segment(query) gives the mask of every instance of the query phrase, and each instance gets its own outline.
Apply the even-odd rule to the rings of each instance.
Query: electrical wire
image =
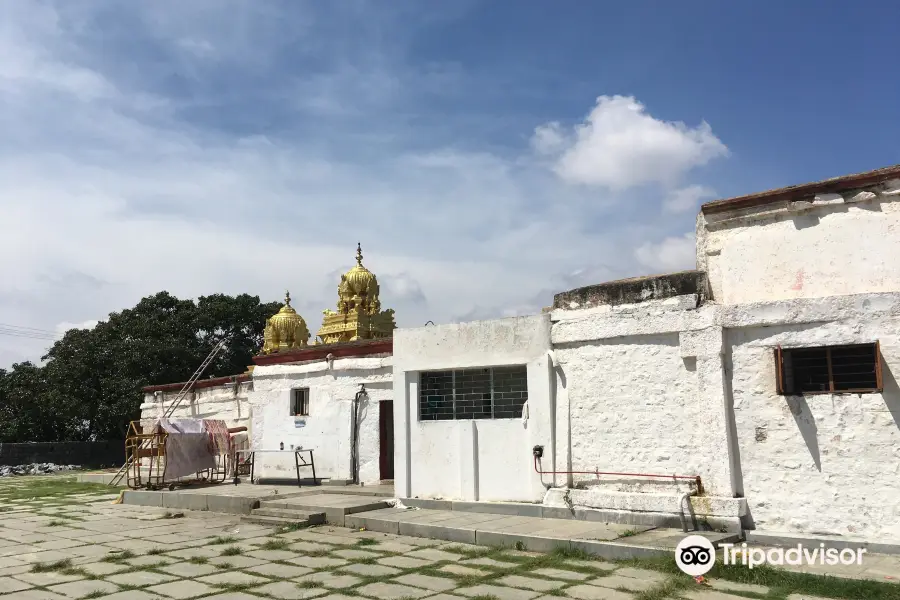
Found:
[[[0,336],[17,337],[31,339],[37,339],[55,341],[62,338],[62,334],[53,331],[29,327],[6,324],[0,323]]]

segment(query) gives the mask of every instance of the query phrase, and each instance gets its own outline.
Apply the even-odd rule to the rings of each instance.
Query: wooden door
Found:
[[[379,404],[379,431],[380,453],[380,480],[394,480],[394,434],[393,411],[393,401],[381,401]]]

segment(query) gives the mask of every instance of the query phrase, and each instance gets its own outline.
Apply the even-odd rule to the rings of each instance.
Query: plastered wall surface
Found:
[[[171,418],[217,419],[226,421],[228,427],[249,426],[250,408],[248,402],[248,397],[253,386],[252,382],[243,382],[236,385],[231,384],[215,387],[198,389],[186,395],[173,413]],[[144,401],[141,406],[141,421],[144,426],[150,426],[154,420],[161,417],[177,399],[179,392],[160,392],[156,394],[151,392],[144,395]]]
[[[895,291],[900,289],[900,262],[894,258],[900,254],[900,180],[870,191],[853,191],[840,195],[823,195],[813,201],[759,208],[752,212],[698,217],[698,268],[707,270],[714,299],[723,304],[734,304],[795,298],[813,298],[838,295]]]
[[[395,429],[397,437],[395,485],[397,496],[467,500],[511,500],[540,501],[545,490],[532,464],[532,446],[544,445],[548,456],[552,458],[554,421],[549,350],[549,314],[508,319],[397,330],[394,335]],[[437,421],[420,422],[418,416],[418,374],[423,371],[497,366],[527,365],[529,418],[525,423],[520,419]]]
[[[795,306],[794,324],[734,329],[728,332],[735,417],[745,493],[756,529],[853,536],[882,541],[900,541],[900,406],[900,389],[894,374],[900,372],[900,316],[890,309],[861,318],[847,306],[886,305],[885,298],[858,298],[856,303],[833,303],[846,309],[832,312],[833,322],[805,322],[803,306]],[[787,397],[776,395],[774,347],[831,345],[873,342],[879,340],[883,356],[884,393],[821,395]],[[820,304],[815,313],[823,312]]]
[[[255,450],[276,450],[282,442],[287,451],[292,445],[314,450],[317,477],[346,480],[351,478],[351,401],[364,383],[369,398],[362,406],[360,425],[360,481],[366,483],[380,482],[379,451],[379,401],[393,399],[391,358],[387,356],[376,357],[336,359],[331,365],[326,361],[315,361],[305,364],[259,366],[253,371],[254,391],[248,396],[252,409],[252,445]],[[257,457],[257,475],[263,478],[282,479],[296,477],[294,458],[290,453],[259,453]],[[302,418],[306,425],[298,428],[291,413],[291,392],[295,388],[310,388],[309,416]],[[309,477],[311,472],[304,468],[300,476]]]
[[[702,407],[698,399],[698,381],[695,358],[681,359],[678,332],[664,334],[626,337],[597,341],[557,350],[560,364],[566,376],[571,418],[572,460],[573,470],[593,470],[621,472],[653,472],[665,474],[702,474],[705,470],[695,428],[689,425],[697,422]],[[655,482],[644,479],[603,477],[604,486],[614,489],[671,489],[672,481]],[[576,476],[576,481],[593,480],[588,476]]]
[[[569,412],[558,411],[557,435],[561,437],[568,428],[571,470],[595,470],[615,472],[700,476],[708,496],[728,496],[732,494],[721,360],[722,334],[715,307],[692,308],[697,302],[668,300],[633,306],[553,312],[552,338]],[[611,491],[679,493],[688,487],[686,482],[662,481],[656,479],[604,476],[599,485]],[[573,483],[595,481],[595,477],[575,475]]]

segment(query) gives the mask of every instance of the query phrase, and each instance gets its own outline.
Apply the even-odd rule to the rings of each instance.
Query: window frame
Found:
[[[310,388],[307,387],[303,388],[291,388],[290,407],[290,416],[295,417],[304,417],[309,416],[310,408]],[[305,394],[299,408],[297,400],[300,393]],[[306,410],[303,412],[297,412],[298,408]]]
[[[498,421],[517,420],[521,419],[524,411],[524,405],[529,401],[528,378],[528,364],[510,364],[442,369],[434,369],[418,372],[418,380],[416,400],[417,421],[421,423],[436,422],[489,421]],[[477,369],[484,369],[489,370],[490,388],[490,418],[457,418],[457,392],[456,379],[458,373]],[[525,382],[525,399],[520,408],[519,416],[510,417],[496,417],[496,403],[494,383],[495,379],[495,370],[504,368],[524,368]],[[452,417],[441,419],[422,419],[422,386],[423,374],[451,373]]]
[[[783,348],[779,345],[774,350],[776,373],[776,391],[778,395],[787,396],[799,396],[833,394],[856,394],[883,393],[883,378],[882,355],[880,349],[880,341],[876,340],[875,342],[821,346]],[[835,382],[832,367],[831,351],[838,349],[855,348],[874,345],[875,357],[875,366],[876,388],[843,389],[839,390],[834,390]],[[797,350],[825,350],[828,372],[829,390],[800,392],[794,391],[786,391],[786,378],[784,357],[786,352],[796,351]]]

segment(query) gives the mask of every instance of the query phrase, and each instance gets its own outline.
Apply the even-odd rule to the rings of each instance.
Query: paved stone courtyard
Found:
[[[60,600],[70,598],[105,598],[110,600],[183,599],[250,600],[264,598],[342,600],[360,598],[375,600],[550,600],[555,597],[582,600],[654,600],[664,598],[704,600],[730,600],[759,597],[804,600],[813,596],[718,580],[703,588],[686,576],[580,557],[478,547],[328,526],[277,532],[270,528],[241,522],[240,517],[202,512],[172,513],[161,509],[114,504],[117,495],[97,486],[79,484],[69,493],[42,494],[29,499],[29,478],[0,481],[0,600]]]

